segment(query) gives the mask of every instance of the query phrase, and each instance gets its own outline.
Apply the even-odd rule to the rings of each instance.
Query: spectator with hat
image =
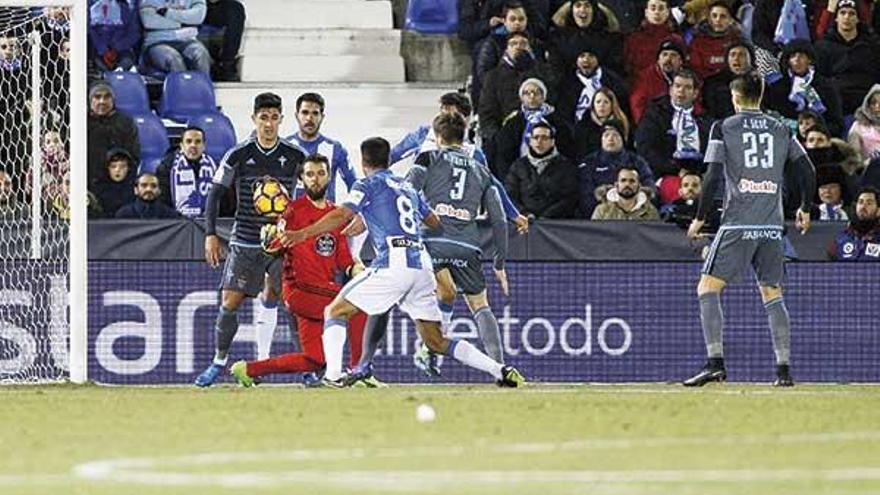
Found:
[[[656,53],[656,59],[655,63],[643,69],[631,91],[630,104],[633,120],[638,125],[649,104],[655,98],[667,94],[672,83],[674,74],[678,72],[683,66],[686,58],[686,53],[683,46],[671,40],[666,40],[660,44]]]
[[[765,88],[764,105],[769,109],[778,112],[786,119],[792,129],[796,129],[796,121],[800,112],[807,110],[811,110],[822,116],[833,135],[840,136],[843,130],[843,121],[840,98],[834,85],[815,69],[816,53],[809,41],[793,41],[783,48],[781,58],[783,68],[781,77]]]
[[[845,221],[849,219],[846,209],[848,202],[846,176],[841,166],[833,164],[816,167],[817,186],[816,201],[811,213],[811,218],[820,221]]]
[[[873,85],[880,80],[880,40],[869,27],[859,21],[855,0],[839,0],[834,25],[816,45],[817,58],[816,65],[819,71],[835,85],[840,94],[842,115],[852,115],[862,103],[865,96]]]
[[[519,87],[520,103],[520,109],[512,113],[504,120],[504,124],[496,137],[494,152],[488,156],[491,170],[500,181],[506,179],[510,167],[513,162],[527,154],[532,128],[540,122],[545,121],[555,129],[555,143],[559,153],[572,160],[573,145],[570,128],[562,116],[556,111],[554,107],[546,102],[547,87],[540,79],[531,78],[524,81]]]
[[[133,163],[138,163],[139,159],[140,146],[137,128],[132,118],[125,114],[116,110],[115,103],[115,96],[112,88],[105,81],[96,81],[89,90],[89,98],[90,106],[87,124],[88,156],[88,179],[90,186],[103,179],[106,175],[106,166],[107,152],[112,148],[121,148],[125,150]]]
[[[104,175],[98,180],[92,189],[99,203],[104,215],[108,218],[114,218],[118,210],[135,199],[134,192],[136,169],[132,157],[128,151],[123,148],[112,148],[106,154]]]
[[[848,142],[855,148],[864,164],[866,165],[876,158],[880,158],[880,83],[873,85],[866,95],[860,108],[855,111],[855,121],[849,131]]]

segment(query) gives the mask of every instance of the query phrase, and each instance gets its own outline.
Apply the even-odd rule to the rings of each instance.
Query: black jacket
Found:
[[[682,168],[704,168],[702,161],[685,164],[673,158],[676,147],[676,136],[670,133],[672,120],[674,112],[669,96],[665,95],[654,99],[648,107],[636,131],[636,150],[638,154],[645,158],[652,169],[656,178],[666,175],[677,175]],[[695,115],[700,139],[700,151],[704,154],[708,143],[711,122],[702,115]]]
[[[488,21],[493,17],[501,15],[507,0],[458,0],[459,24],[459,38],[468,42],[472,45],[489,35],[492,30]],[[522,0],[528,19],[529,32],[533,37],[543,38],[546,34],[548,19],[539,6],[541,0]]]
[[[579,194],[578,172],[573,162],[560,154],[553,158],[540,175],[536,168],[530,163],[528,156],[521,157],[512,164],[505,182],[506,188],[512,200],[524,215],[533,215],[538,218],[575,218],[578,210]]]
[[[519,90],[521,83],[528,78],[535,77],[543,81],[548,88],[548,97],[553,97],[554,91],[554,76],[549,66],[544,63],[534,61],[514,67],[502,60],[496,68],[485,74],[480,98],[478,111],[480,124],[480,133],[484,140],[484,148],[486,142],[491,141],[502,126],[506,116],[520,108],[521,104]]]
[[[562,79],[559,85],[557,102],[556,107],[561,116],[574,126],[576,122],[575,111],[584,86],[573,70],[569,70],[566,77]],[[628,107],[629,95],[626,83],[618,74],[611,69],[603,67],[601,82],[602,86],[609,88],[615,95],[625,114],[631,115]],[[589,118],[589,108],[584,114],[583,118]]]
[[[152,202],[148,203],[137,197],[134,202],[122,206],[115,214],[115,218],[124,219],[168,219],[177,218],[180,216],[177,211],[171,208],[158,199]]]
[[[719,73],[706,79],[702,91],[702,96],[704,115],[708,118],[714,120],[720,120],[730,116],[734,115],[735,111],[732,102],[729,86],[735,76],[729,69],[724,69]]]
[[[832,81],[840,94],[842,113],[846,115],[852,114],[862,103],[865,95],[872,85],[880,81],[880,41],[865,24],[859,24],[857,37],[849,42],[845,41],[835,28],[829,29],[824,38],[816,44],[817,70]]]
[[[522,111],[518,111],[506,120],[503,127],[496,136],[492,154],[488,156],[490,168],[495,176],[501,180],[505,179],[513,162],[520,158],[520,153],[522,141],[522,136],[526,128],[526,121]],[[569,160],[574,160],[572,133],[566,122],[555,111],[544,117],[556,130],[556,149]]]
[[[578,55],[588,47],[595,52],[601,65],[610,68],[618,73],[623,73],[623,37],[618,33],[612,33],[607,30],[607,20],[602,12],[595,8],[593,21],[587,28],[580,28],[575,25],[571,12],[569,14],[566,26],[558,29],[550,38],[548,46],[549,60],[557,73],[563,74],[575,66]]]
[[[843,129],[843,115],[841,111],[841,101],[835,85],[817,71],[811,84],[818,94],[826,108],[822,116],[825,120],[829,130],[834,136],[841,136]],[[766,87],[763,103],[769,109],[777,111],[783,116],[789,119],[797,120],[799,114],[794,103],[789,100],[789,96],[792,86],[792,79],[786,69],[781,78]]]
[[[90,113],[87,120],[88,164],[88,178],[89,184],[94,184],[102,180],[106,175],[105,161],[107,152],[112,148],[119,147],[125,149],[133,158],[132,162],[136,167],[140,160],[140,146],[137,128],[132,118],[115,109],[110,115],[101,117]]]

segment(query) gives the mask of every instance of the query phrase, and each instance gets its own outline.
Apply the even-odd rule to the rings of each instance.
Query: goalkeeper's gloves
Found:
[[[262,248],[267,254],[274,255],[280,254],[284,249],[281,240],[281,231],[276,224],[271,223],[263,225],[260,232],[260,243]]]

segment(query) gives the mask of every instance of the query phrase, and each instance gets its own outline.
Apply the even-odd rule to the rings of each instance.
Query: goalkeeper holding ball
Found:
[[[286,354],[264,360],[248,362],[239,361],[232,365],[231,371],[239,383],[247,387],[253,385],[254,379],[272,373],[313,372],[324,367],[323,341],[324,309],[333,299],[347,280],[364,270],[363,265],[352,258],[346,236],[338,229],[293,245],[284,252],[283,279],[283,300],[290,313],[296,316],[303,352]],[[300,230],[315,222],[336,207],[325,197],[330,179],[330,166],[327,158],[317,154],[306,157],[299,175],[307,194],[288,205],[277,225],[269,224],[264,226],[261,235],[264,251],[280,255],[283,250],[277,235],[285,230]],[[360,359],[362,338],[366,315],[359,313],[352,318],[349,326],[350,360],[353,367]]]

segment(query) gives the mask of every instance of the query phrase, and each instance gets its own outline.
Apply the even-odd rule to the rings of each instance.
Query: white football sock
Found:
[[[480,351],[466,340],[451,340],[450,345],[452,355],[455,359],[464,364],[471,367],[485,372],[490,374],[497,379],[502,379],[502,369],[503,365],[493,360],[485,354]],[[446,353],[449,354],[449,349]]]
[[[453,305],[445,303],[441,301],[438,304],[441,314],[441,328],[444,335],[448,336],[450,331],[452,317],[453,315]]]
[[[277,324],[277,303],[268,303],[260,297],[254,305],[256,333],[257,359],[262,360],[269,358],[270,354],[271,346]]]
[[[345,344],[347,331],[347,321],[336,319],[326,319],[322,339],[326,365],[325,378],[331,380],[338,380],[342,375],[342,371],[343,349]]]

